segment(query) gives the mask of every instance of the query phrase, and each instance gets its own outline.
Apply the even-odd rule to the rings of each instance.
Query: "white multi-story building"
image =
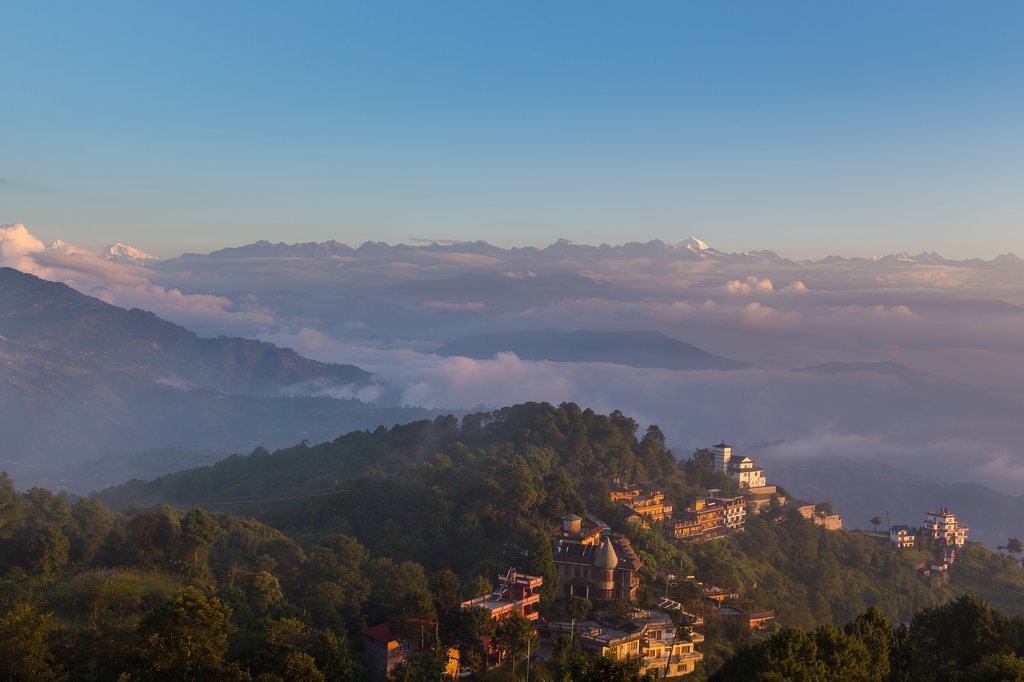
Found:
[[[763,470],[750,458],[745,456],[733,458],[731,446],[723,442],[710,448],[713,458],[713,463],[715,470],[725,473],[738,482],[742,488],[760,488],[766,486],[766,481]]]
[[[924,532],[928,533],[940,546],[963,546],[967,540],[969,529],[958,522],[955,515],[949,511],[945,506],[937,511],[929,511],[924,522]]]

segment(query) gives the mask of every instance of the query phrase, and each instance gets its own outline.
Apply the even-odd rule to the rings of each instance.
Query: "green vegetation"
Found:
[[[964,596],[940,606],[924,609],[915,616],[909,626],[894,628],[878,609],[870,609],[840,629],[832,625],[823,625],[811,632],[783,629],[761,642],[742,649],[710,678],[716,682],[780,682],[788,680],[807,682],[847,681],[852,682],[1008,682],[1024,680],[1024,617],[1007,618],[995,611],[984,601],[975,597]]]
[[[656,426],[638,434],[637,423],[617,412],[606,416],[576,407],[532,403],[456,420],[450,417],[339,437],[334,442],[229,458],[216,465],[108,490],[95,499],[70,500],[37,488],[18,494],[7,475],[0,476],[0,674],[12,679],[122,680],[361,680],[360,629],[383,622],[420,650],[401,671],[401,680],[437,679],[449,647],[458,647],[463,663],[478,668],[484,654],[479,637],[486,633],[514,652],[525,652],[530,634],[514,619],[497,629],[481,611],[459,609],[461,601],[489,591],[497,574],[511,565],[546,578],[542,612],[558,618],[617,612],[616,605],[550,601],[558,585],[548,538],[563,513],[591,511],[630,537],[644,564],[639,602],[646,606],[667,595],[697,609],[704,598],[695,582],[667,577],[689,575],[739,593],[776,612],[776,627],[814,629],[812,635],[786,629],[765,639],[732,620],[710,619],[705,628],[705,669],[723,675],[756,654],[771,662],[786,650],[825,666],[860,665],[861,649],[844,640],[882,619],[907,620],[965,592],[983,597],[1008,614],[1024,614],[1024,571],[1015,557],[972,545],[959,552],[947,584],[930,587],[914,569],[933,556],[928,548],[897,553],[864,533],[829,532],[777,507],[748,520],[748,531],[711,543],[679,547],[667,541],[659,529],[628,525],[607,495],[612,478],[658,481],[678,507],[710,487],[728,488],[733,483],[712,471],[706,451],[678,464]],[[536,679],[639,679],[629,662],[587,661],[566,649],[564,657],[535,671]],[[1009,643],[963,665],[972,675],[1013,666],[1021,651]],[[1019,622],[998,616],[1002,628]]]

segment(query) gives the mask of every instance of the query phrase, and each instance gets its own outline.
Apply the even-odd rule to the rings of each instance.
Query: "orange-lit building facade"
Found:
[[[927,533],[941,546],[952,546],[959,547],[964,545],[967,540],[969,529],[960,524],[954,514],[947,507],[943,507],[937,511],[929,511],[924,522],[923,532]]]
[[[499,576],[497,588],[490,594],[463,602],[461,608],[481,607],[488,610],[492,618],[498,620],[516,612],[530,620],[536,620],[539,616],[540,588],[543,583],[543,578],[519,573],[512,569],[505,575]]]
[[[653,483],[622,483],[616,480],[611,487],[610,491],[611,501],[623,504],[627,511],[626,520],[648,527],[651,521],[659,521],[671,516],[673,509],[672,504],[665,501],[665,491]]]
[[[544,624],[541,632],[542,638],[553,643],[559,637],[575,637],[584,653],[593,657],[610,656],[620,659],[633,658],[640,660],[643,670],[653,672],[657,678],[685,676],[694,672],[697,663],[703,659],[703,654],[694,648],[705,640],[703,635],[694,631],[687,635],[679,634],[670,614],[638,609],[633,612],[629,623],[620,630],[598,621],[570,622],[549,622]]]
[[[908,526],[902,525],[890,527],[890,542],[892,546],[897,549],[907,549],[914,548],[916,543],[916,536]]]
[[[728,497],[712,495],[698,498],[694,503],[665,522],[665,534],[673,540],[695,543],[720,538],[744,528],[746,513],[745,501],[742,496]]]
[[[492,619],[499,621],[516,612],[531,621],[536,621],[539,617],[540,589],[543,583],[542,577],[518,573],[511,568],[508,573],[498,577],[498,587],[490,594],[462,602],[461,608],[482,608],[488,611]],[[495,642],[485,637],[483,641],[486,653],[485,667],[501,664],[504,653]]]

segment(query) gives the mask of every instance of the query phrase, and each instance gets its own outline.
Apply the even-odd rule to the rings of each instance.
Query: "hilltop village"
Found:
[[[847,630],[854,621],[892,631],[891,623],[930,622],[927,611],[966,593],[1013,615],[1024,615],[1024,549],[1014,537],[997,553],[969,540],[969,531],[954,510],[937,506],[916,524],[850,531],[827,503],[796,500],[750,457],[723,442],[678,459],[655,425],[643,430],[627,416],[537,403],[462,418],[445,417],[340,437],[334,441],[242,456],[147,483],[133,482],[94,498],[71,500],[37,487],[18,494],[11,479],[0,474],[0,629],[11,644],[0,652],[0,663],[17,678],[78,681],[190,679],[355,682],[369,678],[424,682],[459,676],[479,680],[529,679],[538,682],[675,678],[729,680],[758,677],[729,672],[801,632],[802,641],[863,652],[864,637]],[[929,629],[882,656],[896,665],[928,665],[914,642],[933,641]],[[168,503],[141,506],[150,495]]]
[[[562,642],[574,641],[584,656],[638,661],[640,672],[648,671],[659,679],[691,675],[705,656],[698,647],[706,640],[701,631],[708,620],[734,620],[742,629],[768,630],[776,614],[727,589],[701,583],[696,576],[664,575],[667,583],[687,582],[703,597],[700,608],[688,613],[679,602],[665,597],[643,607],[636,603],[643,564],[627,536],[593,514],[569,513],[559,518],[560,528],[551,535],[551,553],[557,579],[556,600],[570,619],[541,618],[541,591],[545,578],[520,572],[514,566],[497,578],[493,592],[462,602],[461,609],[477,609],[494,623],[494,635],[483,637],[484,668],[499,666],[509,657],[523,656],[524,650],[510,650],[508,637],[501,634],[502,624],[512,618],[526,620],[530,635],[524,641],[538,644],[533,658],[552,657]],[[733,447],[723,442],[708,448],[713,471],[734,481],[734,493],[712,488],[677,510],[659,483],[611,481],[607,500],[624,526],[658,530],[669,542],[685,545],[711,542],[746,530],[746,518],[774,509],[778,523],[792,513],[831,532],[844,528],[842,518],[827,505],[792,499],[780,488],[767,482],[764,470],[748,456],[734,455]],[[947,508],[928,512],[921,530],[938,549],[936,560],[922,564],[917,573],[925,579],[946,575],[955,558],[955,548],[964,546],[968,531]],[[393,634],[386,623],[363,630],[367,669],[373,679],[384,680],[418,652],[417,645]],[[892,550],[915,548],[918,532],[908,526],[892,526],[889,535]],[[588,617],[589,608],[603,604],[618,604],[614,619],[600,616]],[[457,649],[448,650],[445,672],[454,677],[461,671]]]

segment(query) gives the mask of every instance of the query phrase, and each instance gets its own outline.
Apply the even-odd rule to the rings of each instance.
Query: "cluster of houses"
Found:
[[[562,636],[573,636],[586,654],[637,658],[659,678],[690,675],[704,655],[695,648],[705,637],[691,629],[709,618],[736,618],[752,629],[763,629],[775,617],[771,610],[760,610],[731,591],[701,584],[705,603],[703,615],[684,614],[679,603],[665,598],[653,609],[632,609],[627,619],[611,624],[597,620],[573,621],[545,621],[539,614],[543,578],[510,570],[499,578],[494,592],[463,602],[461,608],[483,608],[496,622],[515,612],[534,623],[542,643],[550,643]],[[743,530],[748,512],[756,513],[774,502],[831,531],[842,528],[841,516],[817,508],[813,503],[781,499],[776,486],[766,483],[763,470],[750,457],[733,456],[732,447],[723,442],[710,448],[714,468],[735,480],[742,494],[733,496],[714,489],[681,510],[675,510],[661,487],[652,482],[632,483],[613,482],[610,501],[623,505],[626,521],[648,527],[657,522],[669,538],[680,543],[705,542]],[[629,541],[594,515],[566,514],[551,539],[559,598],[578,596],[594,601],[635,601],[640,583],[641,560]],[[919,532],[933,539],[939,557],[918,567],[918,574],[936,585],[945,583],[956,552],[968,539],[968,531],[945,506],[937,511],[929,511]],[[366,667],[371,679],[382,680],[418,650],[417,643],[403,640],[386,623],[363,630]],[[916,547],[918,533],[908,526],[895,525],[889,528],[889,543],[898,550]],[[485,666],[500,665],[505,654],[497,643],[484,638]],[[450,649],[446,674],[455,678],[459,672],[458,650]],[[672,611],[679,611],[683,618],[673,618]],[[692,627],[677,628],[679,620]]]
[[[931,538],[937,547],[961,547],[967,542],[969,529],[958,521],[955,515],[945,506],[936,511],[928,511],[921,530],[922,533]],[[897,549],[915,548],[917,540],[917,535],[913,528],[903,525],[890,526],[890,544]]]
[[[626,520],[644,527],[660,521],[667,538],[682,543],[699,543],[720,538],[744,529],[748,509],[758,512],[775,502],[784,506],[788,512],[795,513],[829,530],[842,529],[842,518],[837,514],[818,510],[813,503],[786,499],[779,494],[777,486],[768,484],[762,468],[750,457],[734,455],[732,446],[722,442],[711,447],[712,464],[715,471],[725,474],[737,482],[741,495],[727,495],[714,488],[682,510],[673,510],[673,506],[665,500],[665,491],[655,483],[648,482],[626,483],[614,481],[610,490],[611,502],[622,504]]]
[[[489,594],[462,602],[461,608],[483,608],[497,622],[514,612],[534,622],[542,643],[553,641],[562,635],[575,636],[585,654],[640,658],[645,670],[655,670],[658,677],[676,677],[691,674],[704,655],[695,648],[704,639],[696,632],[680,633],[672,619],[671,610],[680,608],[677,603],[665,599],[659,609],[632,609],[628,622],[612,625],[595,620],[579,622],[546,621],[540,618],[539,610],[543,578],[510,570],[498,578],[496,588]],[[595,516],[569,514],[561,517],[561,528],[552,535],[553,558],[559,580],[558,597],[580,596],[595,601],[635,601],[640,583],[641,560],[626,537],[612,533],[610,527]],[[373,680],[387,679],[395,668],[405,662],[420,649],[415,642],[408,642],[396,636],[386,623],[363,630],[366,669]],[[500,665],[505,655],[497,642],[484,638],[485,667]],[[448,675],[458,675],[458,652],[454,649],[449,652]],[[701,617],[686,615],[691,625],[702,625]]]
[[[917,574],[935,588],[948,583],[948,573],[955,560],[957,548],[963,546],[968,540],[969,529],[961,523],[947,507],[943,507],[936,511],[929,511],[920,530],[922,534],[932,540],[937,552],[933,560],[920,563],[917,568]],[[918,537],[914,529],[904,525],[894,525],[889,528],[889,543],[896,550],[912,549],[916,546]]]
[[[657,678],[690,675],[704,656],[695,647],[704,641],[703,635],[688,628],[678,629],[671,612],[681,610],[681,604],[665,598],[653,609],[632,609],[627,622],[611,624],[597,620],[573,621],[544,621],[539,615],[543,577],[523,574],[509,568],[492,593],[462,602],[462,608],[483,608],[497,622],[514,612],[534,622],[542,643],[549,643],[561,636],[575,637],[586,654],[596,656],[634,657],[640,659],[645,670],[655,670]],[[609,526],[595,516],[569,514],[561,517],[561,527],[552,536],[553,559],[559,580],[558,598],[578,596],[597,601],[635,601],[640,583],[641,560],[627,538],[613,533]],[[625,505],[636,514],[627,518],[646,525],[660,520],[671,538],[687,542],[701,542],[742,530],[748,507],[743,496],[724,496],[713,490],[680,512],[674,512],[661,489],[652,483],[614,485],[612,499]],[[917,567],[919,575],[936,587],[945,583],[957,549],[967,541],[968,531],[946,507],[928,513],[920,531],[930,537],[938,548],[938,557]],[[393,670],[420,649],[417,642],[400,639],[386,623],[363,630],[366,668],[372,680],[388,679]],[[704,615],[682,614],[691,627],[703,625],[705,618],[735,618],[751,629],[764,629],[775,616],[772,610],[762,610],[727,589],[701,585],[705,602]],[[816,511],[812,503],[789,503],[793,510],[827,528],[842,527],[838,516]],[[909,526],[891,526],[890,543],[896,549],[914,548],[918,534]],[[496,642],[484,638],[485,666],[500,665],[505,654]],[[454,678],[459,672],[459,651],[449,649],[446,674]],[[757,471],[745,457],[732,470],[743,473]],[[763,479],[755,475],[746,479],[765,489]]]
[[[655,609],[633,609],[626,622],[606,623],[596,620],[556,622],[541,620],[539,610],[543,578],[508,570],[491,593],[461,603],[462,608],[483,608],[498,622],[514,612],[534,622],[542,642],[550,642],[565,634],[576,638],[585,654],[640,658],[645,670],[654,670],[657,677],[675,677],[691,674],[704,655],[695,649],[704,636],[687,628],[678,628],[671,612],[682,610],[679,603],[664,598]],[[663,489],[655,483],[613,483],[610,500],[623,505],[627,521],[647,527],[658,521],[670,539],[687,543],[707,541],[743,530],[748,510],[758,511],[779,498],[777,487],[766,483],[763,470],[749,457],[733,457],[732,447],[723,442],[711,448],[715,469],[736,480],[743,494],[730,496],[714,489],[681,510],[674,510]],[[578,596],[594,601],[635,601],[640,583],[641,560],[626,537],[613,533],[610,527],[594,515],[566,514],[552,537],[552,553],[558,580],[558,598]],[[366,669],[373,680],[387,679],[394,669],[419,650],[417,643],[400,639],[386,623],[363,630]],[[725,590],[705,588],[705,616],[741,619],[749,628],[762,629],[775,613],[759,610]],[[821,521],[813,505],[789,502],[798,513],[828,528],[842,527],[838,515],[827,515],[832,521]],[[505,654],[497,643],[484,638],[485,666],[500,665]],[[458,651],[449,650],[447,674],[454,678],[459,672]],[[682,619],[694,627],[704,624],[701,615],[682,614]]]

